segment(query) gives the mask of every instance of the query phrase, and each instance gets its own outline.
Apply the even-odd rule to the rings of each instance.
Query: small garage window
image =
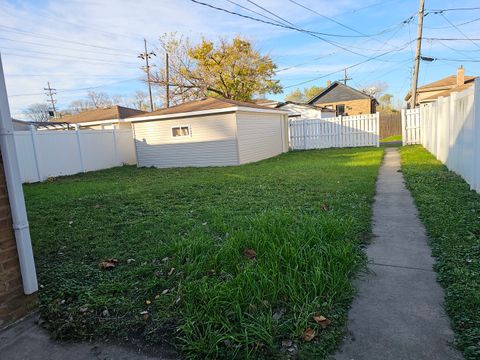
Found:
[[[177,127],[172,127],[172,137],[186,137],[191,136],[191,131],[190,126],[175,126]]]

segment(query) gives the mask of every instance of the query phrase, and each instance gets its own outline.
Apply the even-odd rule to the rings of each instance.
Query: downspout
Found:
[[[11,211],[12,221],[12,225],[15,237],[22,278],[24,293],[28,295],[38,291],[38,286],[32,247],[22,185],[15,146],[13,129],[7,95],[2,62],[0,54],[0,149],[3,162],[6,182]]]

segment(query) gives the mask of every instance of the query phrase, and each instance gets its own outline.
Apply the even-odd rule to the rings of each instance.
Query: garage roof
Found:
[[[167,108],[160,109],[152,112],[135,116],[129,119],[131,121],[140,121],[189,116],[201,115],[242,110],[247,111],[252,111],[278,113],[285,113],[287,112],[272,108],[252,103],[233,100],[208,97],[203,99],[188,102]]]

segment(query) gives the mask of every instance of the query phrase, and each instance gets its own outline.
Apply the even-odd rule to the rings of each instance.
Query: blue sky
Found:
[[[193,3],[189,0],[150,0],[124,1],[120,0],[26,1],[12,1],[0,0],[0,44],[12,114],[19,117],[28,104],[45,101],[43,90],[48,80],[57,90],[58,107],[65,108],[73,100],[84,97],[89,89],[106,92],[112,95],[131,95],[137,90],[145,90],[145,84],[138,80],[142,77],[141,62],[136,56],[142,49],[144,36],[150,44],[155,45],[159,35],[168,32],[177,32],[198,41],[202,35],[210,39],[240,35],[247,37],[264,53],[269,53],[280,69],[278,76],[287,93],[295,88],[295,84],[308,82],[298,87],[314,85],[324,86],[327,80],[340,80],[343,76],[343,68],[351,66],[388,51],[388,54],[349,69],[350,85],[359,88],[378,83],[388,84],[387,90],[400,103],[410,86],[415,44],[417,18],[412,18],[418,11],[418,0],[343,0],[331,1],[295,0],[306,7],[335,20],[335,22],[286,0],[255,0],[256,3],[302,29],[336,36],[323,36],[328,42],[304,33],[257,22],[225,13]],[[425,17],[424,38],[453,38],[465,40],[424,40],[422,54],[440,59],[431,63],[422,62],[419,79],[420,85],[454,73],[462,63],[468,75],[480,75],[480,41],[470,41],[465,38],[480,38],[480,10],[448,11],[441,14],[431,13]],[[476,0],[452,1],[426,0],[426,10],[479,6]],[[201,0],[206,3],[251,16],[262,17],[226,0]],[[268,16],[273,17],[247,0],[234,0],[237,4]],[[281,100],[284,94],[269,97]]]

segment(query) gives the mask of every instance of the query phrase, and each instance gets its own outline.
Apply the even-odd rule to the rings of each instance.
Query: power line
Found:
[[[384,53],[357,63],[337,70],[321,76],[317,77],[304,81],[284,87],[284,89],[295,87],[309,83],[314,81],[319,80],[337,73],[342,72],[346,69],[350,69],[358,66],[373,60],[375,60],[380,57],[388,54],[402,50],[410,44],[410,41],[405,44],[404,45],[402,49],[398,50],[390,50]]]
[[[337,24],[347,29],[356,33],[365,36],[369,36],[365,34],[338,21],[334,19],[320,13],[315,10],[308,7],[294,0],[289,0],[290,2],[307,10],[319,16]]]
[[[249,15],[242,14],[222,8],[206,3],[196,0],[189,0],[197,4],[204,6],[223,12],[229,13],[229,14],[249,19],[255,21],[267,24],[274,26],[288,29],[307,34],[341,49],[348,52],[368,59],[368,58],[372,58],[361,53],[351,50],[333,41],[324,38],[317,35],[318,34],[334,36],[347,37],[358,37],[360,36],[355,36],[335,35],[323,33],[315,32],[292,26],[288,25],[285,25],[264,20],[249,16]]]
[[[436,41],[436,40],[441,41],[476,41],[480,41],[480,38],[450,38],[432,37],[424,37],[425,40],[429,40]]]
[[[480,10],[480,7],[468,7],[466,8],[457,8],[439,9],[433,9],[427,10],[427,11],[424,16],[426,16],[431,13],[439,13],[451,11],[465,11],[476,10]]]
[[[452,26],[462,35],[467,39],[473,44],[477,47],[480,48],[480,46],[471,39],[459,28],[454,24],[442,13],[439,14]]]
[[[62,42],[80,45],[80,46],[89,47],[107,50],[111,50],[116,52],[120,52],[124,54],[133,55],[124,51],[123,49],[119,49],[97,45],[87,43],[73,40],[68,40],[58,37],[45,34],[30,32],[31,31],[21,30],[16,28],[3,25],[0,25],[1,31],[13,32],[21,35],[50,40],[53,41]]]
[[[425,28],[432,29],[449,29],[449,28],[462,26],[475,22],[480,21],[480,17],[472,20],[467,21],[462,23],[457,24],[453,24],[449,26],[433,27],[429,26],[425,26]]]

